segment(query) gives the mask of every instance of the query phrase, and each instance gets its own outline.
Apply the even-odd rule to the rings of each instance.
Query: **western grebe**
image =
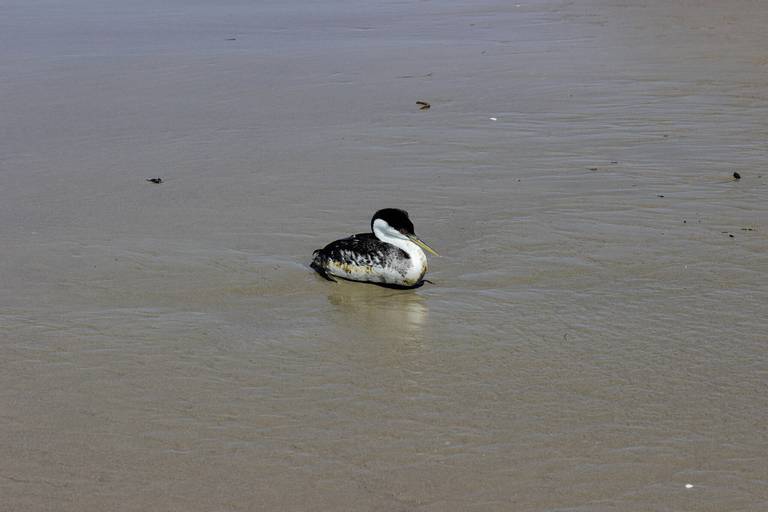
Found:
[[[423,249],[437,256],[436,252],[414,234],[414,227],[406,211],[398,209],[388,208],[377,211],[371,219],[371,233],[358,234],[332,242],[325,247],[314,251],[311,267],[327,280],[335,281],[334,276],[350,280],[405,287],[421,286],[423,277],[427,271],[427,259]]]

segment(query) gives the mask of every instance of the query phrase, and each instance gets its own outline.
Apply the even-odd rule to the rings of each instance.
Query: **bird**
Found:
[[[336,281],[335,277],[353,281],[365,282],[400,288],[414,288],[422,285],[428,268],[425,250],[436,256],[440,255],[415,235],[413,224],[406,211],[394,208],[386,208],[376,211],[371,220],[371,233],[361,233],[332,242],[321,249],[315,250],[310,266],[321,276],[330,281]]]

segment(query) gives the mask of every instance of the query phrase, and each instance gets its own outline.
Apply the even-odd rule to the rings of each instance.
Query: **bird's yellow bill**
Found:
[[[430,247],[424,242],[414,235],[407,235],[409,239],[428,252],[436,256],[440,256],[435,250]]]

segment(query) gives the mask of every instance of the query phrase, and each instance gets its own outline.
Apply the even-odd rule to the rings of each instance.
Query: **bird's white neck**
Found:
[[[416,244],[398,231],[392,228],[387,222],[380,219],[376,219],[373,224],[373,234],[380,240],[395,246],[404,251],[409,257],[411,261],[407,278],[418,281],[423,276],[427,269],[427,257],[423,250]]]

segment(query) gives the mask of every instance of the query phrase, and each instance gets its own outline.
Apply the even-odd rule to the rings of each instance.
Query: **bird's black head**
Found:
[[[414,234],[414,227],[406,211],[400,209],[388,208],[377,211],[374,215],[371,221],[371,228],[373,232],[373,223],[378,219],[382,219],[393,228],[404,234]]]

